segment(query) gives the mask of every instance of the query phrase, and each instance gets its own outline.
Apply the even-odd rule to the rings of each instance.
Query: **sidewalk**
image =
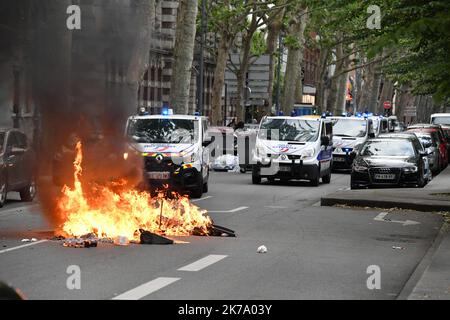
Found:
[[[386,208],[397,208],[428,212],[433,211],[450,211],[450,165],[436,177],[424,188],[375,189],[351,190],[338,191],[334,193],[325,196],[321,198],[321,206],[331,206],[339,204],[343,205],[369,207]]]
[[[412,291],[407,298],[409,300],[450,300],[450,233],[447,227],[442,236],[442,240],[434,253],[428,262],[428,265],[424,272]]]

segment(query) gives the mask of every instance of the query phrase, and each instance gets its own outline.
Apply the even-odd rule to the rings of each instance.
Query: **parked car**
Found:
[[[423,132],[415,132],[407,131],[407,133],[415,134],[419,139],[425,149],[427,150],[430,167],[432,173],[437,173],[440,169],[440,161],[439,142],[439,138],[437,132],[429,132],[431,133]]]
[[[367,141],[358,152],[351,153],[355,158],[352,168],[351,177],[351,189],[355,189],[371,187],[390,187],[413,186],[421,187],[425,186],[428,180],[427,175],[426,161],[427,153],[423,148],[418,138],[408,134],[387,134]]]
[[[0,129],[0,207],[4,207],[8,192],[16,191],[20,193],[20,197],[22,201],[32,201],[36,194],[35,167],[35,155],[25,134],[17,129]]]
[[[448,164],[448,157],[450,146],[450,141],[446,140],[444,131],[440,125],[424,124],[417,124],[408,127],[407,131],[414,132],[422,132],[429,133],[436,132],[438,136],[439,143],[440,159],[440,170],[443,170]]]

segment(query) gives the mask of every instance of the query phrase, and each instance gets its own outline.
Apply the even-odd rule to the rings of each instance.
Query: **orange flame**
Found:
[[[207,235],[208,229],[212,224],[212,220],[206,215],[206,211],[190,203],[189,198],[172,192],[170,198],[166,198],[166,192],[159,192],[157,197],[153,197],[147,192],[141,192],[134,190],[118,191],[113,188],[127,183],[124,179],[109,186],[101,186],[97,185],[90,189],[89,196],[84,191],[80,179],[82,175],[82,145],[79,141],[76,146],[76,157],[74,163],[74,185],[73,190],[65,185],[62,190],[62,194],[58,201],[57,206],[65,222],[61,226],[61,232],[66,236],[78,237],[92,232],[99,237],[106,238],[114,238],[118,236],[124,236],[131,240],[139,240],[139,228],[155,233],[171,236],[184,236],[191,235],[194,231]]]

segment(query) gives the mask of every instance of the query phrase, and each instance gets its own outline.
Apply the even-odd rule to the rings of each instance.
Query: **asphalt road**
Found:
[[[431,245],[442,223],[442,217],[431,213],[395,211],[380,216],[381,210],[322,207],[318,204],[321,196],[349,186],[349,174],[333,174],[331,184],[311,188],[307,183],[299,182],[251,185],[251,175],[236,173],[212,173],[210,180],[210,192],[195,203],[208,210],[215,223],[236,230],[237,238],[205,237],[183,237],[185,243],[170,245],[130,245],[125,248],[103,243],[96,248],[84,249],[65,248],[58,242],[21,243],[20,239],[34,237],[41,240],[48,236],[50,228],[42,217],[36,204],[28,205],[12,200],[0,212],[0,279],[18,287],[29,299],[268,299],[394,299],[400,294],[411,275]],[[66,283],[69,276],[66,269],[72,265],[79,266],[81,273],[81,289],[68,290]],[[377,265],[381,270],[380,289],[368,290],[367,285],[367,267]],[[257,253],[257,248],[263,244],[268,248],[267,253]],[[419,223],[402,225],[407,219]]]

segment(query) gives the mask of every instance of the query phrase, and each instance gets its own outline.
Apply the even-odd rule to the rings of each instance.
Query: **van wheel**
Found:
[[[36,191],[36,184],[34,180],[32,180],[28,186],[20,190],[20,197],[22,201],[29,202],[33,201],[34,197],[35,199]]]
[[[207,193],[209,188],[208,183],[209,182],[207,182],[203,184],[203,193]]]
[[[325,184],[329,184],[331,181],[331,170],[330,170],[327,175],[323,176],[322,178],[322,182]]]
[[[0,208],[3,207],[6,201],[7,195],[7,189],[6,178],[2,177],[4,178],[0,178]]]
[[[199,186],[192,190],[191,190],[190,194],[191,192],[191,197],[194,198],[200,198],[202,197],[204,185],[203,184]]]
[[[319,186],[319,179],[318,177],[314,179],[311,179],[310,181],[310,185],[315,187]]]
[[[252,171],[252,183],[255,184],[260,184],[261,182],[261,178],[260,174],[259,169],[257,166],[253,166]]]

